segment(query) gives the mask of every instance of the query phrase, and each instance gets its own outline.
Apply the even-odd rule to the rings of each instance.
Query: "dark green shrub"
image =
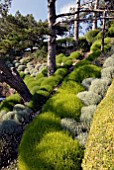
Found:
[[[108,28],[108,36],[110,37],[114,37],[114,26],[112,26]]]
[[[1,102],[0,106],[0,110],[4,110],[8,111],[12,110],[14,105],[21,102],[21,99],[19,95],[18,94],[14,94],[8,97],[6,97],[6,99]]]
[[[85,36],[88,43],[91,44],[96,40],[96,37],[99,32],[99,30],[97,29],[95,30],[91,30],[86,33]]]
[[[32,97],[31,101],[26,103],[26,106],[30,108],[35,111],[40,110],[42,108],[43,104],[45,104],[46,101],[49,97],[50,93],[46,91],[42,90],[38,90]]]
[[[88,55],[87,60],[92,61],[93,61],[100,56],[101,52],[100,51],[96,51]]]
[[[79,37],[78,45],[78,49],[82,51],[82,52],[86,52],[90,50],[90,46],[87,41],[85,37]]]

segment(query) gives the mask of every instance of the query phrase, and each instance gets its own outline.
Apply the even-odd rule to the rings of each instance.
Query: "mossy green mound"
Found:
[[[31,124],[29,125],[24,134],[19,148],[18,167],[19,170],[33,170],[31,169],[38,170],[47,170],[51,169],[56,170],[64,170],[75,169],[80,170],[81,168],[81,162],[83,155],[83,149],[79,146],[78,142],[73,140],[68,134],[68,133],[62,131],[60,125],[60,118],[55,115],[54,113],[50,112],[46,112],[35,118]],[[31,136],[32,133],[32,138]]]
[[[83,166],[83,170],[113,170],[114,168],[114,92],[114,80],[109,88],[107,93],[105,97],[102,101],[97,108],[96,112],[94,114],[93,120],[90,131],[89,136],[86,147],[85,154],[82,166]]]

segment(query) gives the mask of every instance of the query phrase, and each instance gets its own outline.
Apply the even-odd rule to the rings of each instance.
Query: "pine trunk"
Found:
[[[79,33],[79,12],[80,0],[77,0],[76,3],[76,12],[78,12],[76,15],[75,13],[75,18],[73,18],[77,21],[74,21],[74,37],[76,48],[78,45]]]
[[[50,76],[55,72],[56,66],[55,60],[56,50],[56,30],[54,24],[56,19],[55,8],[55,0],[48,0],[48,24],[50,35],[49,34],[48,47],[48,55],[47,62],[48,72],[48,76]]]
[[[92,30],[98,29],[97,28],[97,13],[95,11],[93,14],[93,19]],[[99,0],[96,0],[95,2],[94,9],[96,10],[98,8]]]
[[[0,60],[0,81],[2,82],[6,82],[9,86],[10,84],[10,87],[15,89],[19,94],[24,102],[29,102],[31,100],[32,96],[27,87],[18,73],[14,67],[11,67],[11,69],[8,68],[2,60]]]

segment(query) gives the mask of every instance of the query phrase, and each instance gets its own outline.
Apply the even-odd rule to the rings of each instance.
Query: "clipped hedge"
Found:
[[[113,170],[114,168],[114,149],[113,145],[114,139],[114,123],[113,125],[114,119],[114,112],[113,114],[114,108],[114,81],[113,81],[107,92],[106,96],[105,97],[99,105],[94,115],[90,131],[89,136],[87,142],[84,159],[83,160],[83,165],[82,163],[83,170],[99,170],[97,169],[104,170]]]

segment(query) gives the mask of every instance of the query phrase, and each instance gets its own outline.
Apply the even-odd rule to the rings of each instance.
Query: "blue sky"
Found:
[[[33,14],[33,15],[37,21],[38,20],[40,19],[44,21],[46,18],[47,20],[47,0],[12,0],[12,7],[11,5],[10,13],[12,13],[14,15],[18,9],[23,15],[29,14]],[[69,7],[74,5],[76,1],[77,0],[57,0],[56,5],[56,9],[57,13],[68,12]]]

